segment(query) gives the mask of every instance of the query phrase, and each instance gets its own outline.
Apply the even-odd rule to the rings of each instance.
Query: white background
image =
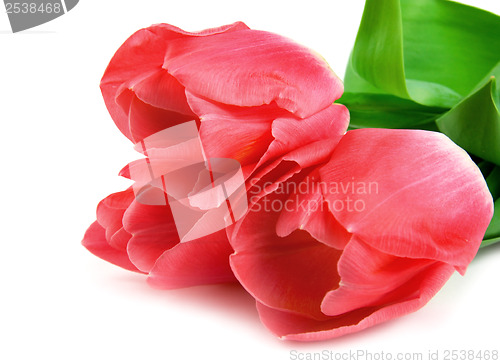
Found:
[[[0,16],[0,135],[1,139],[0,206],[0,363],[190,363],[199,362],[292,363],[290,350],[304,352],[364,350],[380,353],[424,353],[424,359],[429,351],[452,349],[499,350],[500,304],[498,285],[500,274],[500,245],[480,251],[463,278],[456,274],[431,302],[418,312],[360,333],[329,341],[305,344],[280,341],[261,325],[252,299],[235,285],[200,287],[162,292],[149,287],[142,276],[120,269],[91,255],[79,244],[85,231],[95,218],[95,207],[104,196],[128,187],[128,181],[116,176],[121,167],[137,156],[130,143],[115,127],[103,103],[98,85],[107,63],[124,40],[136,30],[154,23],[167,22],[192,31],[243,20],[251,27],[285,35],[319,52],[342,78],[362,12],[364,1],[192,1],[168,0],[154,1],[82,0],[72,11],[58,19],[22,33],[12,34],[2,6]],[[500,14],[500,1],[470,1],[479,6]]]

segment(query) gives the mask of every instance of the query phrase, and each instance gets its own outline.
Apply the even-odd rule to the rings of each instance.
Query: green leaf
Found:
[[[442,108],[424,106],[409,100],[386,94],[362,93],[345,93],[337,102],[347,106],[350,113],[350,122],[349,126],[351,129],[356,128],[416,128],[430,130],[437,130],[434,120],[447,110]]]
[[[399,0],[367,0],[351,58],[351,64],[354,71],[377,88],[401,98],[410,98],[406,88],[403,61],[403,47],[401,39],[402,30],[401,15]]]
[[[443,0],[366,0],[365,9],[354,47],[346,70],[345,85],[345,92],[384,93],[412,100],[423,105],[445,107],[451,107],[463,97],[469,94],[473,88],[499,61],[500,47],[500,24],[499,17],[491,13],[465,5]]]
[[[461,100],[462,96],[453,90],[443,85],[427,81],[415,80],[408,79],[406,81],[412,97],[412,99],[417,101],[424,105],[431,105],[440,106],[444,108],[448,108]]]
[[[500,56],[500,22],[498,16],[483,10],[450,1],[436,0],[401,0],[403,28],[404,62],[407,79],[431,82],[448,88],[463,96],[467,96],[483,77],[488,72],[498,63]],[[409,89],[412,96],[416,90]]]
[[[494,206],[494,214],[489,226],[485,234],[484,239],[481,245],[483,247],[491,245],[500,242],[500,199],[496,199]]]
[[[474,93],[464,99],[449,111],[438,119],[437,123],[439,130],[451,138],[457,144],[469,152],[483,159],[491,162],[500,165],[500,116],[499,111],[494,99],[494,92],[496,85],[495,79],[491,78],[484,86]]]
[[[477,166],[478,166],[485,179],[489,176],[490,173],[494,170],[496,166],[493,164],[489,162],[482,160],[478,162],[477,161]],[[490,187],[490,191],[491,193],[491,189]]]
[[[481,247],[488,246],[500,242],[500,166],[496,166],[486,175],[486,181],[493,198],[495,200],[494,207],[494,214],[486,232]]]
[[[490,171],[486,177],[486,181],[491,194],[492,194],[494,200],[500,198],[500,166],[495,166],[495,168]]]
[[[480,248],[483,248],[500,242],[500,237],[496,237],[498,238],[487,239],[483,240],[480,246]]]

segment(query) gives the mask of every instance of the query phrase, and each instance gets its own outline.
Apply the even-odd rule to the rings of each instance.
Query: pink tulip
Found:
[[[443,285],[455,270],[463,274],[476,253],[493,212],[493,201],[481,173],[466,153],[442,134],[425,131],[362,129],[348,132],[340,141],[326,164],[304,170],[278,186],[273,192],[253,200],[248,214],[233,227],[230,242],[236,252],[230,256],[232,269],[240,283],[255,297],[262,322],[275,334],[286,339],[307,341],[326,339],[358,331],[381,322],[415,311],[425,305]],[[262,186],[260,181],[252,186],[257,195]]]
[[[197,120],[206,157],[234,158],[242,164],[247,172],[269,160],[278,153],[284,154],[304,144],[303,138],[315,133],[315,141],[328,139],[332,135],[342,135],[347,127],[347,114],[344,106],[331,104],[343,93],[343,85],[323,59],[308,49],[284,37],[271,33],[249,29],[243,22],[195,33],[189,33],[168,24],[159,24],[137,31],[120,47],[110,62],[101,81],[101,88],[107,108],[119,129],[134,143],[171,126],[191,120]],[[305,129],[291,138],[283,140],[280,136],[283,123],[294,123],[309,118],[312,128]],[[331,131],[333,118],[340,118]],[[313,116],[323,110],[322,118]]]
[[[282,181],[303,169],[325,161],[347,128],[349,118],[347,109],[343,105],[333,104],[342,94],[344,86],[323,59],[308,49],[276,34],[249,29],[244,23],[232,24],[192,34],[167,24],[159,24],[137,31],[119,48],[107,68],[101,81],[101,89],[107,107],[116,125],[125,136],[135,143],[167,128],[192,120],[197,123],[206,158],[230,158],[239,161],[247,181]],[[235,280],[229,265],[229,255],[233,252],[224,230],[196,240],[180,243],[169,206],[157,206],[142,204],[134,198],[133,189],[107,196],[97,208],[97,221],[90,226],[83,240],[84,246],[97,256],[124,268],[149,274],[148,281],[159,288],[174,288]],[[120,175],[131,178],[127,166]]]

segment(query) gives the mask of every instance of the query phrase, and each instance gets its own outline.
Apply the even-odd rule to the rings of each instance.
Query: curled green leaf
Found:
[[[439,130],[449,136],[452,140],[470,153],[483,159],[491,162],[500,165],[500,116],[499,111],[493,97],[493,91],[495,88],[495,79],[491,78],[482,88],[465,98],[449,111],[436,120]]]
[[[349,128],[353,129],[360,128],[376,128],[419,129],[432,130],[437,131],[437,127],[434,121],[440,115],[447,110],[439,107],[430,107],[419,104],[413,101],[386,94],[364,93],[344,93],[342,97],[337,102],[348,105],[351,119]]]
[[[500,22],[498,16],[482,10],[450,1],[438,0],[367,0],[356,40],[346,72],[345,82],[346,92],[386,93],[430,106],[450,107],[469,94],[477,83],[499,62],[500,46]]]

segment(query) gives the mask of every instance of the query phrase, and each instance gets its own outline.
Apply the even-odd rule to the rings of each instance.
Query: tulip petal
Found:
[[[420,282],[418,292],[414,297],[387,305],[366,307],[324,320],[315,320],[292,313],[274,309],[257,302],[257,307],[261,321],[271,331],[282,339],[300,341],[310,341],[325,340],[360,331],[375,325],[404,315],[418,310],[426,304],[440,289],[453,273],[453,267],[446,264],[435,264],[415,279]]]
[[[129,120],[129,128],[133,137],[132,141],[137,142],[155,133],[178,124],[193,120],[193,116],[181,114],[168,110],[157,108],[143,102],[136,96],[134,95],[131,102],[128,116]]]
[[[116,83],[121,83],[138,77],[143,74],[148,74],[161,68],[170,42],[175,39],[192,37],[201,38],[225,32],[230,32],[249,29],[243,22],[237,22],[235,23],[205,30],[200,32],[187,32],[174,26],[167,24],[158,24],[147,28],[141,29],[128,38],[117,51],[111,60],[105,72],[101,81],[101,85],[105,85]]]
[[[317,240],[322,243],[337,249],[342,250],[350,240],[352,235],[345,230],[335,219],[329,210],[327,205],[324,200],[321,187],[317,182],[319,179],[317,173],[313,173],[298,184],[292,183],[285,184],[286,188],[291,192],[280,215],[276,224],[276,234],[281,237],[287,236],[296,230],[304,230],[308,232]]]
[[[285,237],[278,237],[276,233],[276,224],[287,196],[278,192],[266,196],[253,205],[249,213],[236,227],[230,240],[235,252],[230,258],[231,267],[238,280],[255,299],[271,307],[294,312],[310,317],[325,318],[320,309],[320,305],[325,293],[337,287],[339,280],[337,265],[341,252],[318,242],[305,231],[296,231]]]
[[[128,270],[136,272],[140,272],[130,261],[126,252],[111,247],[108,243],[105,236],[105,230],[96,220],[87,230],[81,244],[93,254],[102,259]]]
[[[349,122],[349,112],[344,105],[334,104],[305,119],[298,119],[294,117],[280,117],[273,121],[272,126],[272,134],[274,138],[266,153],[262,158],[260,164],[267,162],[280,156],[287,155],[284,159],[296,161],[304,168],[318,163],[331,153],[340,139],[346,132]]]
[[[267,147],[272,140],[271,129],[272,120],[289,113],[279,108],[276,104],[264,105],[250,108],[227,105],[204,99],[186,91],[187,100],[193,111],[199,116],[201,121],[200,134],[204,149],[208,157],[231,158],[238,160],[243,165],[256,164],[264,153]]]
[[[129,85],[129,87],[141,101],[157,108],[168,110],[181,114],[191,116],[191,119],[195,119],[196,115],[191,110],[187,102],[184,88],[176,79],[163,69],[160,69],[141,81],[134,85]]]
[[[127,250],[127,246],[130,241],[130,239],[133,237],[122,227],[114,233],[108,240],[108,244],[116,249],[120,250],[125,251]]]
[[[129,128],[128,117],[127,113],[123,111],[123,108],[118,107],[115,100],[119,94],[118,91],[122,89],[122,85],[130,80],[140,78],[143,73],[149,74],[153,71],[160,70],[166,47],[165,40],[155,34],[152,29],[141,29],[128,38],[126,42],[119,48],[111,60],[101,80],[101,90],[107,108],[113,120],[122,133],[133,141],[133,135]]]
[[[114,264],[133,271],[139,271],[131,262],[126,252],[127,245],[131,236],[128,232],[123,229],[122,221],[124,213],[134,198],[133,192],[130,187],[127,190],[111,194],[101,201],[97,208],[97,221],[88,228],[83,240],[83,245],[91,252],[97,256]]]
[[[184,100],[177,105],[177,101],[182,96],[181,89],[178,84],[173,83],[162,69],[163,62],[170,42],[175,39],[194,37],[202,37],[225,32],[239,31],[248,28],[243,22],[231,24],[194,33],[184,31],[176,27],[166,24],[155,25],[138,31],[128,38],[115,54],[111,60],[101,80],[101,89],[106,106],[116,125],[125,136],[135,142],[139,140],[129,128],[129,119],[126,111],[124,112],[123,107],[118,107],[115,100],[123,90],[136,87],[138,91],[138,95],[142,101],[158,107],[169,106],[168,110],[184,113],[186,105]],[[160,97],[164,97],[164,101],[167,105],[160,101]]]
[[[462,273],[475,255],[492,215],[492,199],[480,171],[464,151],[458,147],[445,136],[439,133],[417,130],[398,130],[361,129],[348,132],[338,144],[330,161],[319,170],[322,181],[326,183],[325,196],[333,215],[347,230],[380,251],[402,257],[434,259],[453,265]],[[345,205],[348,200],[361,202],[349,210]],[[345,204],[341,209],[339,201]]]
[[[201,238],[178,244],[161,255],[151,270],[147,280],[154,287],[165,289],[173,289],[199,285],[223,283],[236,281],[229,265],[229,256],[233,251],[228,242],[226,233],[223,229],[217,232]]]
[[[129,140],[134,140],[128,126],[128,113],[124,111],[123,104],[117,103],[116,98],[121,85],[118,83],[111,83],[113,84],[101,85],[101,92],[107,109],[113,120],[115,124],[118,128]]]
[[[256,187],[258,196],[260,191],[266,194],[262,186],[266,186],[267,193],[278,187],[280,183],[286,180],[303,169],[325,162],[345,132],[349,121],[349,112],[343,105],[334,104],[306,119],[299,119],[292,117],[282,117],[275,119],[272,125],[272,132],[274,139],[252,173],[249,183],[247,187],[254,193]]]
[[[340,255],[340,251],[328,247],[315,241],[305,232],[293,232],[288,238],[267,238],[270,244],[275,243],[277,247],[270,246],[260,250],[240,251],[230,257],[231,266],[237,278],[249,293],[258,301],[270,306],[320,319],[325,318],[320,309],[320,304],[326,291],[336,287],[339,280],[336,267],[336,262]]]
[[[125,212],[134,199],[133,189],[129,188],[129,189],[109,195],[98,204],[96,213],[98,222],[105,230],[106,239],[109,244],[116,249],[125,251],[130,235],[125,231],[123,229],[122,219]]]
[[[304,168],[318,163],[329,155],[347,128],[349,121],[349,112],[343,105],[334,104],[306,119],[299,119],[273,103],[256,107],[239,107],[206,100],[186,91],[187,98],[191,108],[201,118],[200,134],[203,141],[204,149],[208,156],[218,156],[237,159],[242,165],[247,176],[257,167],[264,166],[267,172],[279,163],[278,158],[297,162]],[[274,165],[265,164],[274,161]]]
[[[305,168],[321,164],[328,160],[331,155],[331,153],[335,146],[341,138],[339,134],[338,136],[329,138],[331,139],[322,140],[303,146],[291,151],[282,157],[280,158],[283,160],[296,162],[301,168]]]
[[[338,264],[338,269],[341,281],[338,288],[327,293],[321,305],[323,311],[326,315],[333,316],[341,315],[363,307],[380,306],[412,296],[418,291],[421,282],[413,279],[432,266],[442,263],[426,259],[414,259],[397,257],[379,252],[354,236],[344,250]]]
[[[325,61],[306,48],[278,35],[261,31],[243,30],[239,32],[223,33],[202,39],[193,37],[171,42],[163,67],[193,93],[208,99],[227,104],[242,106],[258,106],[275,101],[278,106],[291,112],[302,118],[309,116],[325,108],[342,95],[343,84],[328,66]]]
[[[183,30],[175,26],[169,24],[163,23],[147,28],[164,39],[173,39],[174,37],[172,34],[175,34],[175,37],[184,36],[195,37],[204,37],[227,32],[234,32],[242,30],[249,30],[248,26],[244,23],[239,21],[233,23],[217,27],[209,28],[199,31],[192,32]]]
[[[251,206],[255,200],[257,203],[260,198],[280,188],[281,184],[302,171],[302,167],[295,162],[281,159],[272,162],[257,170],[247,182],[247,195]]]
[[[153,267],[157,260],[166,250],[170,249],[179,243],[179,239],[171,210],[168,205],[148,205],[142,204],[135,200],[127,210],[123,218],[123,223],[124,227],[132,236],[127,247],[127,251],[131,261],[143,272],[149,272]]]

